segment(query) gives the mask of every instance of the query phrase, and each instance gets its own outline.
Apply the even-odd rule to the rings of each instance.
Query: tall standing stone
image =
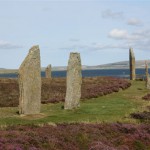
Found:
[[[130,80],[135,80],[136,76],[135,71],[135,58],[134,53],[132,48],[130,48],[129,51],[129,56],[130,70]]]
[[[67,87],[65,101],[64,109],[71,109],[76,108],[80,106],[81,89],[82,80],[81,69],[81,63],[80,54],[78,53],[70,53],[70,57],[68,62],[67,73]]]
[[[51,78],[51,65],[48,65],[45,70],[45,77],[47,78]]]
[[[148,69],[148,65],[146,61],[145,62],[145,69],[146,81],[146,88],[149,89],[150,89],[150,81]]]
[[[19,113],[22,114],[35,114],[40,113],[41,103],[41,72],[40,57],[40,53],[39,46],[33,46],[29,51],[29,52],[25,59],[21,65],[19,69],[19,89],[20,93],[19,102]]]

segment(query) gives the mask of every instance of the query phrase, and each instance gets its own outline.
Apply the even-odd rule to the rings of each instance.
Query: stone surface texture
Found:
[[[146,88],[149,89],[150,89],[150,79],[148,69],[148,65],[146,61],[145,63],[145,69],[146,81]]]
[[[70,57],[68,62],[67,73],[67,87],[65,101],[64,109],[72,109],[76,108],[80,106],[81,90],[82,79],[81,68],[81,63],[80,54],[78,53],[70,53]]]
[[[45,70],[45,77],[47,78],[51,78],[51,65],[48,65]]]
[[[19,81],[19,90],[20,94],[19,101],[19,114],[36,114],[40,113],[41,103],[41,72],[40,57],[40,53],[39,46],[33,46],[29,51],[29,52],[25,59],[21,65],[19,69],[19,77],[18,75]]]
[[[129,56],[130,70],[130,80],[135,80],[136,79],[135,68],[135,58],[134,53],[132,48],[130,48],[129,51]]]

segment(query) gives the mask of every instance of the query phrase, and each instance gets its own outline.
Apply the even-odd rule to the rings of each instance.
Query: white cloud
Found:
[[[102,13],[102,17],[105,18],[118,19],[123,19],[124,17],[123,16],[123,12],[113,12],[113,11],[108,9],[108,10],[103,11]]]
[[[116,44],[111,45],[112,47],[117,48],[123,49],[124,47],[128,48],[126,47],[132,47],[142,50],[150,50],[150,29],[148,29],[138,30],[132,33],[129,33],[125,30],[113,29],[108,35],[109,37],[114,39],[116,40]],[[118,39],[121,39],[122,40],[122,44],[118,44]],[[123,47],[121,46],[124,45]]]
[[[111,38],[118,39],[126,39],[128,36],[128,32],[126,30],[114,29],[111,31],[110,32],[108,36]]]
[[[139,19],[133,18],[132,18],[128,20],[127,23],[129,25],[137,26],[142,25],[142,23]]]
[[[11,43],[6,41],[0,40],[0,49],[11,49],[22,48],[22,46],[14,44]]]
[[[118,29],[113,29],[109,32],[108,37],[118,40],[124,40],[133,41],[142,40],[148,38],[150,38],[150,30],[138,30],[130,34],[129,34],[127,30],[120,29],[122,30]]]

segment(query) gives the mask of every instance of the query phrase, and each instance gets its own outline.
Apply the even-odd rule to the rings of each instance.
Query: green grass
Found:
[[[8,125],[27,124],[36,124],[55,123],[59,123],[68,122],[66,123],[75,122],[87,122],[85,123],[93,122],[91,123],[98,122],[118,122],[116,121],[123,122],[136,122],[135,120],[130,118],[129,115],[130,113],[145,110],[147,105],[150,105],[149,102],[142,100],[142,96],[144,96],[148,91],[145,87],[145,83],[141,81],[134,81],[133,83],[132,81],[132,86],[126,90],[115,93],[105,96],[84,101],[81,102],[81,107],[75,110],[66,110],[62,109],[63,103],[53,104],[43,104],[42,107],[41,111],[41,115],[37,116],[28,116],[20,117],[17,113],[18,109],[17,107],[11,108],[0,108],[0,126],[3,127]]]

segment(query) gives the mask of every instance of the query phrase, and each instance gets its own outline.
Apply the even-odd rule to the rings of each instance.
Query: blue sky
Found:
[[[150,59],[150,0],[52,0],[17,0],[19,1],[11,0],[0,0],[0,68],[19,68],[19,67],[26,56],[30,48],[34,45],[39,45],[41,54],[41,66],[44,67],[51,63],[54,66],[63,66],[67,65],[70,52],[79,52],[81,56],[82,65],[96,65],[103,64],[125,60],[128,60],[129,47],[133,47],[136,59],[141,60],[146,60]]]

